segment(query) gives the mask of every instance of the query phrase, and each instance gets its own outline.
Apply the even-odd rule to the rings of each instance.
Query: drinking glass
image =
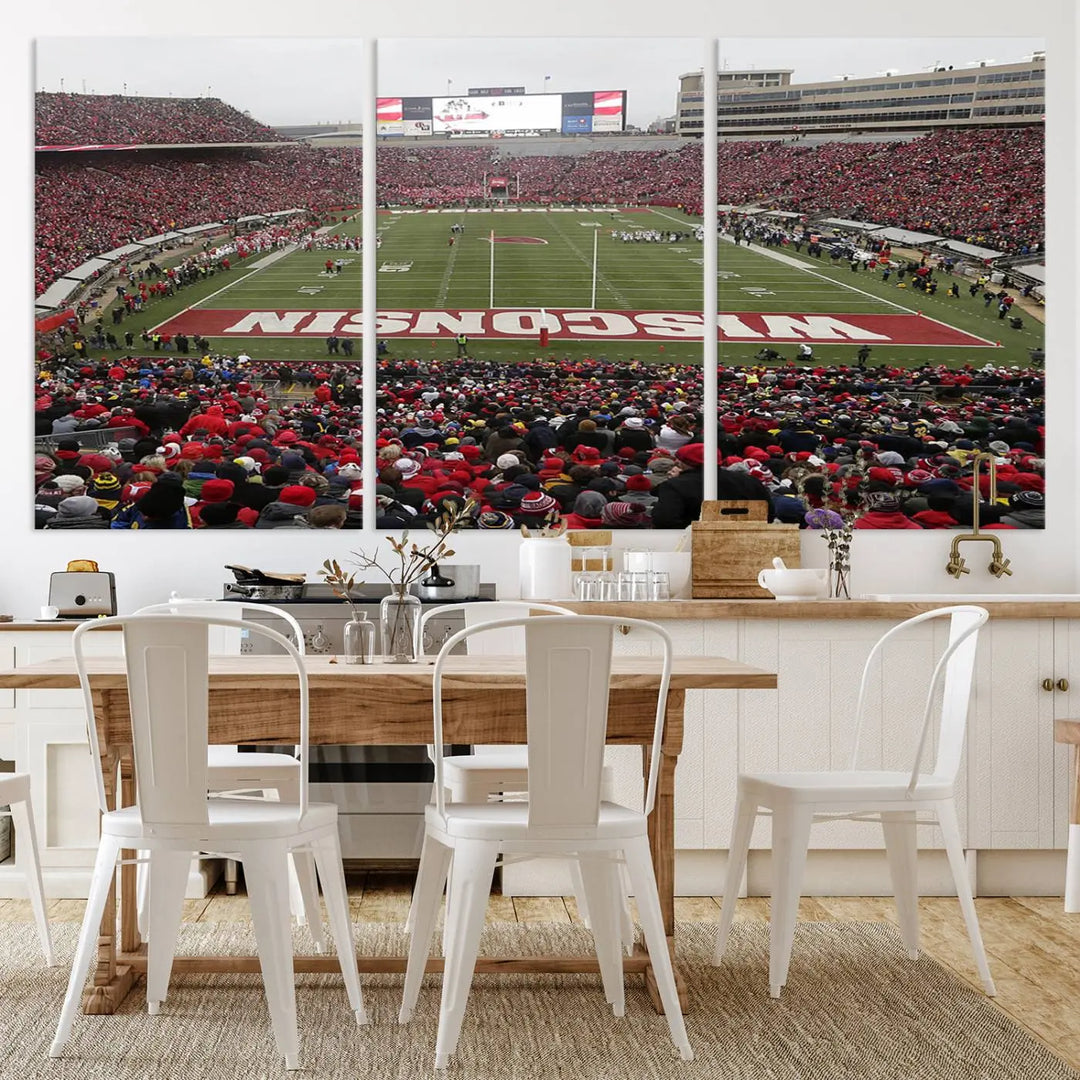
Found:
[[[649,600],[666,600],[670,599],[669,577],[668,572],[654,571],[649,575],[648,596]]]
[[[619,600],[619,585],[615,574],[611,572],[605,572],[599,575],[598,585],[599,591],[599,599],[603,601],[615,601]]]
[[[591,572],[587,573],[578,573],[575,582],[575,598],[580,601],[592,601],[598,599],[599,583],[597,575]]]

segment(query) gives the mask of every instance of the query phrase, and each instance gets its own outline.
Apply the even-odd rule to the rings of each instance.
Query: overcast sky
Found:
[[[35,89],[75,92],[218,97],[271,125],[361,120],[362,51],[359,40],[336,38],[76,38],[44,37],[37,39]],[[629,121],[641,127],[674,111],[679,75],[703,67],[703,44],[694,38],[632,38],[442,38],[382,39],[379,50],[379,93],[388,96],[439,96],[485,86],[525,86],[528,93],[627,89]],[[720,66],[730,68],[794,68],[793,82],[817,81],[843,75],[870,76],[888,69],[915,72],[939,63],[961,68],[975,61],[1015,62],[1046,46],[1041,38],[800,38],[733,38],[720,41]]]

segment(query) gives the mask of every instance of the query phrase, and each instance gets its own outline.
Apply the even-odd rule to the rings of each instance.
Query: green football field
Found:
[[[379,212],[378,308],[387,320],[412,313],[473,312],[510,309],[573,312],[569,319],[587,325],[589,309],[607,314],[608,326],[630,324],[616,313],[684,313],[701,311],[702,244],[692,237],[697,221],[672,208],[645,211],[571,210],[560,212]],[[748,322],[774,312],[798,316],[905,317],[903,323],[951,327],[1000,347],[981,345],[969,338],[961,343],[928,344],[917,332],[909,344],[872,343],[872,363],[1028,364],[1028,350],[1043,344],[1043,325],[1024,311],[1024,328],[1015,330],[978,296],[970,298],[963,278],[958,299],[945,296],[951,278],[939,276],[940,288],[932,297],[898,286],[896,274],[885,284],[879,272],[859,271],[784,249],[781,257],[721,241],[719,256],[719,309]],[[360,252],[319,250],[294,252],[271,262],[261,256],[154,306],[127,323],[203,332],[217,351],[246,351],[257,359],[312,359],[327,356],[326,334],[358,335],[362,300]],[[469,354],[498,361],[535,356],[629,358],[685,363],[701,362],[701,341],[687,335],[622,337],[570,340],[560,337],[541,350],[535,335],[485,339],[470,334]],[[407,339],[385,335],[391,356],[453,356],[451,333],[445,327],[441,341],[416,321]],[[763,345],[794,358],[798,340],[721,340],[722,363],[748,363]],[[816,362],[853,362],[859,343],[844,339],[813,344]],[[689,232],[689,238],[677,243],[624,242],[610,233],[650,229]],[[341,275],[325,275],[326,258],[348,259]],[[360,220],[330,229],[359,233]],[[593,236],[598,254],[593,298]],[[450,233],[453,224],[464,225],[464,233]],[[385,328],[404,325],[386,320]]]

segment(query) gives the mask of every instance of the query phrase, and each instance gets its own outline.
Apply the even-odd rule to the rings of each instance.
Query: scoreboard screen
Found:
[[[434,98],[432,102],[433,116],[433,129],[435,133],[455,134],[527,131],[559,131],[561,123],[561,95],[508,95],[504,97],[462,96]]]
[[[620,132],[625,129],[626,91],[593,91],[557,94],[523,94],[515,86],[462,95],[439,97],[381,97],[377,99],[377,136],[419,137],[434,135],[512,135],[516,134]]]

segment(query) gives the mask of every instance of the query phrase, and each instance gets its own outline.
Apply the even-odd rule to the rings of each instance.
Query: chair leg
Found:
[[[968,877],[954,802],[950,800],[937,803],[936,809],[959,901],[966,925],[976,966],[985,991],[988,996],[996,996],[996,988],[990,972]]]
[[[420,864],[412,901],[413,922],[410,932],[409,951],[401,1006],[399,1012],[399,1023],[408,1023],[414,1010],[425,970],[431,939],[453,854],[453,850],[426,834],[423,844]]]
[[[296,918],[298,926],[309,922],[309,912],[319,913],[317,884],[314,863],[309,853],[295,848],[291,854],[289,877],[289,891],[290,911]],[[299,770],[293,776],[279,778],[277,788],[261,788],[262,798],[299,805],[300,797]],[[317,953],[325,952],[325,937],[322,930],[321,913],[312,926],[312,933]],[[226,864],[226,880],[230,867]],[[233,862],[233,873],[235,882],[235,862]],[[315,898],[315,903],[311,904],[311,897]]]
[[[909,812],[883,812],[881,816],[883,832],[901,934],[910,959],[917,959],[919,951],[919,922],[917,876],[917,836],[915,815]]]
[[[404,930],[411,935],[415,926],[416,917],[418,913],[420,872],[423,868],[425,860],[428,856],[429,837],[425,834],[422,843],[417,879],[414,886],[409,909],[404,925]]]
[[[69,1037],[83,986],[96,953],[101,921],[108,895],[114,881],[116,860],[120,849],[120,840],[104,834],[100,840],[78,943],[64,1002],[55,1035],[48,1056],[55,1058],[60,1056]]]
[[[326,949],[326,941],[319,899],[319,887],[316,872],[316,861],[311,851],[306,849],[294,849],[291,853],[291,860],[302,901],[297,905],[292,899],[290,887],[290,909],[295,913],[299,924],[306,922],[318,953],[324,953]],[[290,886],[293,877],[290,873]]]
[[[486,841],[458,841],[455,847],[453,880],[447,906],[447,919],[452,922],[452,930],[448,936],[436,1050],[435,1069],[446,1069],[456,1048],[474,972],[476,958],[490,894],[492,877],[498,853],[498,844]]]
[[[757,815],[757,807],[749,802],[744,796],[740,795],[737,799],[725,878],[722,907],[712,963],[719,966],[724,956],[735,912],[740,885],[747,861],[749,845]]]
[[[149,881],[149,903],[147,913],[149,937],[148,944],[146,993],[148,1012],[155,1016],[166,998],[177,938],[182,917],[185,888],[192,856],[192,852],[157,850],[148,853],[150,861],[146,868]]]
[[[772,851],[773,869],[773,885],[770,916],[770,967],[769,980],[771,997],[778,998],[787,978],[812,820],[812,813],[809,807],[773,807]]]
[[[625,1010],[625,998],[621,946],[621,909],[619,887],[618,865],[603,857],[591,857],[584,855],[577,862],[579,871],[577,876],[594,917],[591,928],[601,973],[606,1000],[611,1004],[615,1017],[623,1017]]]
[[[356,960],[356,951],[349,914],[345,880],[339,839],[336,828],[312,843],[313,856],[322,882],[328,917],[351,1007],[360,1026],[368,1023],[363,1001]]]
[[[224,866],[224,882],[226,895],[235,895],[237,891],[238,881],[238,863],[236,859],[232,858],[226,858]]]
[[[10,808],[17,845],[22,846],[25,858],[27,888],[38,933],[47,966],[54,966],[56,962],[53,951],[46,909],[39,853],[31,803],[28,798],[23,801],[12,801]]]
[[[657,986],[668,1022],[671,1039],[685,1062],[693,1060],[693,1053],[686,1032],[660,907],[655,875],[647,837],[637,837],[628,841],[624,850],[627,865],[638,908],[639,918]]]
[[[287,891],[288,861],[286,847],[277,843],[254,843],[245,845],[239,853],[244,869],[266,995],[277,1049],[284,1058],[287,1071],[299,1069],[299,1041],[297,1028],[290,916]]]
[[[625,863],[620,863],[617,870],[619,884],[621,940],[626,953],[629,957],[633,955],[635,944],[635,930],[630,908],[629,896],[632,892],[626,870]]]
[[[144,941],[148,941],[149,868],[148,864],[149,852],[144,849],[135,850],[136,864],[136,907],[137,927],[140,937]]]
[[[583,881],[580,863],[576,860],[570,860],[569,869],[572,891],[575,897],[578,913],[585,927],[592,930],[592,923],[588,905],[587,892]]]

